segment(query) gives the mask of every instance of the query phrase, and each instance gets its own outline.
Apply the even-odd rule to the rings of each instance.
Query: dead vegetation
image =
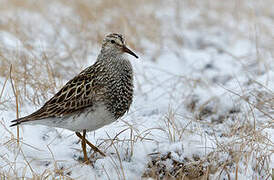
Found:
[[[94,58],[96,57],[94,50],[101,42],[104,35],[108,32],[120,32],[127,36],[129,46],[141,52],[144,47],[141,44],[140,37],[156,42],[159,41],[161,31],[159,21],[155,15],[146,11],[141,11],[143,4],[149,5],[150,2],[141,1],[137,4],[121,1],[107,1],[90,3],[89,1],[65,1],[37,2],[27,1],[23,3],[18,1],[4,1],[5,6],[1,6],[0,30],[2,38],[0,38],[0,59],[0,75],[5,78],[8,73],[10,65],[13,64],[13,69],[14,81],[18,86],[21,105],[23,103],[22,98],[29,101],[34,104],[39,104],[60,88],[64,81],[84,68],[83,64],[86,64],[90,54],[94,53]],[[9,42],[5,42],[4,36],[11,38],[17,43],[10,46]],[[120,9],[124,9],[124,16],[120,16],[116,13]],[[57,9],[62,7],[63,11]],[[135,11],[136,15],[130,13]],[[146,18],[146,22],[141,20]],[[71,71],[71,75],[66,73]]]
[[[207,135],[211,136],[212,140],[216,146],[215,148],[210,150],[202,156],[198,156],[188,157],[184,155],[184,150],[190,147],[182,146],[181,150],[177,152],[163,152],[165,153],[156,152],[149,155],[149,161],[146,169],[143,175],[146,178],[150,177],[156,179],[193,179],[197,180],[208,179],[241,179],[239,173],[245,174],[252,169],[258,174],[248,178],[271,179],[273,173],[271,167],[271,157],[273,154],[274,144],[269,135],[263,130],[273,128],[273,107],[274,92],[261,86],[252,92],[240,95],[232,91],[229,92],[237,96],[243,104],[236,109],[229,109],[222,115],[216,117],[222,116],[222,120],[215,121],[216,115],[216,111],[212,110],[212,107],[221,106],[216,99],[211,99],[205,103],[199,103],[198,96],[192,96],[191,101],[187,101],[186,107],[193,115],[193,119],[185,126],[180,126],[180,117],[176,116],[176,112],[171,112],[167,113],[165,122],[166,126],[161,130],[165,131],[170,142],[177,142],[184,141],[184,137],[192,130],[194,134],[199,133],[199,129],[187,128],[194,124],[199,123],[203,124]],[[220,132],[218,126],[224,123],[226,130]],[[254,115],[261,111],[261,116]],[[206,106],[211,103],[212,106]],[[202,112],[204,116],[200,116]]]
[[[206,180],[208,177],[208,167],[204,166],[205,162],[204,162],[197,157],[195,159],[195,157],[191,159],[186,158],[182,161],[181,162],[177,160],[172,157],[171,152],[166,153],[168,154],[155,154],[151,155],[151,159],[149,163],[148,162],[148,166],[143,175],[143,177],[151,177],[155,179],[163,179],[165,180],[170,179],[199,180]]]
[[[32,1],[2,0],[0,8],[0,75],[1,79],[0,96],[0,110],[5,110],[16,104],[13,96],[2,96],[7,87],[10,67],[13,64],[12,77],[17,90],[19,107],[23,107],[27,103],[34,105],[40,105],[53,94],[70,78],[93,61],[101,41],[106,32],[121,32],[127,37],[129,46],[141,53],[152,55],[151,60],[156,60],[166,46],[191,46],[198,49],[215,48],[220,52],[231,56],[245,68],[259,74],[267,73],[267,61],[263,60],[269,55],[273,59],[273,41],[263,41],[274,37],[273,31],[266,21],[273,21],[273,12],[270,0],[262,2],[253,2],[248,5],[246,1],[219,2],[207,0],[202,2],[186,1],[174,1],[174,3],[151,0],[147,1],[143,0],[137,2],[120,0],[116,1],[104,0],[99,2],[83,0],[75,1]],[[273,142],[266,134],[262,133],[265,128],[273,128],[273,119],[274,99],[272,90],[253,81],[251,76],[249,83],[258,85],[256,90],[240,94],[228,90],[232,95],[238,97],[246,107],[241,109],[236,106],[219,115],[218,110],[220,101],[216,97],[204,102],[200,102],[198,97],[194,95],[189,99],[185,99],[186,109],[194,115],[190,122],[205,124],[211,127],[212,131],[208,132],[215,142],[217,148],[202,157],[185,158],[182,162],[173,157],[171,152],[150,154],[147,166],[143,174],[143,178],[166,179],[219,179],[223,177],[230,179],[238,177],[240,163],[243,163],[243,167],[250,168],[259,173],[259,178],[270,179],[272,175],[270,164],[270,157],[273,153]],[[217,44],[205,42],[201,40],[191,44],[189,38],[168,29],[173,27],[172,21],[178,28],[190,30],[219,27],[235,33],[240,38],[251,38],[257,49],[256,57],[237,57],[228,52]],[[125,179],[124,168],[121,161],[129,161],[135,151],[134,144],[139,141],[154,141],[148,138],[150,131],[140,133],[130,125],[125,131],[129,131],[132,136],[128,139],[118,139],[123,130],[117,136],[102,140],[107,149],[112,148],[119,161],[112,159],[113,166],[121,180]],[[165,128],[161,129],[171,143],[183,141],[188,126],[181,126],[182,117],[177,117],[175,109],[170,109],[164,119]],[[70,170],[56,165],[53,171],[48,169],[42,174],[33,174],[33,179],[59,178],[70,179]],[[156,13],[161,6],[167,6],[174,10],[176,17],[169,22],[163,21],[161,16]],[[189,19],[181,17],[181,12],[185,9],[200,10],[199,18]],[[13,172],[0,172],[0,178],[19,178],[16,173],[16,167],[8,162]],[[231,120],[235,124],[228,124],[226,133],[214,132],[214,126]],[[249,21],[250,31],[256,31],[254,37],[252,33],[246,33],[246,28],[239,25]],[[117,150],[118,145],[125,147],[124,158]],[[193,88],[203,83],[202,79],[194,79]],[[220,142],[218,137],[236,137],[225,142]],[[15,144],[16,140],[15,135],[4,144]],[[179,57],[183,57],[180,51],[174,47],[174,53]],[[145,43],[151,43],[156,47],[150,51]],[[227,23],[231,17],[237,25]],[[213,16],[211,12],[219,14],[219,18]],[[12,43],[4,38],[14,39]],[[188,81],[180,79],[182,84]],[[259,110],[261,116],[255,116]],[[0,160],[7,160],[0,156]],[[259,119],[268,119],[260,122]],[[224,154],[228,156],[223,160]],[[223,80],[213,79],[218,82]],[[109,174],[105,169],[105,174]]]

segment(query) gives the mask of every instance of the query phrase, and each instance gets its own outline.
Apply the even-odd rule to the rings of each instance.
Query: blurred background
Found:
[[[255,70],[261,73],[267,65],[264,56],[273,56],[273,39],[274,35],[273,28],[273,4],[272,0],[258,1],[244,1],[238,0],[227,2],[219,2],[207,0],[202,2],[174,0],[166,1],[143,0],[139,1],[105,0],[99,2],[86,0],[74,1],[57,0],[43,1],[33,1],[1,0],[0,13],[0,75],[4,78],[9,70],[10,63],[14,65],[14,76],[19,86],[31,85],[32,92],[38,95],[34,99],[44,98],[48,92],[55,92],[61,78],[68,79],[72,76],[67,76],[67,72],[74,74],[94,61],[99,50],[102,39],[108,32],[119,32],[125,35],[129,46],[140,54],[142,61],[149,61],[156,62],[159,57],[167,53],[176,58],[167,58],[166,62],[176,59],[184,63],[187,55],[182,49],[189,49],[199,52],[214,49],[231,57],[249,71],[249,66],[255,64],[261,67]],[[29,98],[29,93],[25,87],[22,93]],[[192,59],[193,67],[197,64],[197,60]]]
[[[102,137],[109,138],[105,131],[114,136],[126,125],[132,130],[123,134],[122,138],[134,138],[124,144],[117,140],[117,146],[121,153],[118,159],[115,152],[111,154],[112,160],[106,159],[94,164],[99,170],[89,169],[93,176],[99,178],[103,173],[106,180],[109,175],[118,179],[137,178],[141,173],[143,177],[162,178],[168,177],[179,178],[186,177],[190,179],[199,177],[217,179],[238,179],[266,179],[273,175],[273,144],[274,74],[274,0],[259,0],[255,1],[243,0],[222,1],[210,0],[199,1],[189,0],[140,0],[136,1],[112,0],[50,0],[46,1],[26,0],[0,0],[0,123],[0,135],[5,138],[0,139],[0,165],[3,169],[3,174],[12,177],[20,177],[26,170],[26,177],[35,177],[26,162],[33,161],[32,165],[40,178],[46,176],[40,172],[55,172],[51,177],[57,177],[61,174],[67,177],[77,177],[77,173],[86,174],[86,170],[79,166],[77,172],[72,170],[76,152],[72,148],[67,156],[59,155],[60,159],[69,161],[69,174],[55,173],[59,166],[37,163],[37,159],[45,157],[28,152],[27,161],[20,155],[24,168],[16,165],[14,150],[10,145],[15,142],[15,130],[9,130],[9,121],[16,117],[16,103],[9,79],[11,75],[18,98],[19,116],[26,115],[39,107],[62,87],[66,82],[85,68],[94,63],[101,47],[101,43],[106,33],[117,32],[123,34],[129,47],[140,57],[138,60],[132,59],[135,75],[135,98],[130,113],[114,127],[95,132]],[[27,128],[21,132],[26,142],[42,149],[57,137],[66,137],[64,141],[69,148],[71,133],[61,131],[61,135],[43,128],[31,131]],[[100,174],[102,167],[108,167],[105,163],[114,162],[113,158],[119,167],[116,172],[110,170]],[[135,149],[143,149],[144,141],[141,137],[142,133],[148,140],[145,150],[136,154]],[[193,163],[202,168],[192,177],[189,169],[193,169]],[[166,158],[155,159],[149,155],[154,153]],[[60,153],[61,145],[56,143],[55,154]],[[166,159],[170,159],[173,168],[167,168]],[[182,169],[182,163],[191,163],[190,167]],[[39,137],[34,143],[32,135],[40,133]],[[41,137],[49,137],[44,140],[45,146],[41,145]],[[100,144],[106,144],[107,140],[98,140]],[[212,144],[212,149],[206,150],[207,145]],[[169,148],[170,143],[178,144]],[[214,163],[207,161],[214,158]],[[196,152],[200,157],[192,155]],[[50,162],[55,161],[48,156]],[[91,138],[97,139],[94,134]]]

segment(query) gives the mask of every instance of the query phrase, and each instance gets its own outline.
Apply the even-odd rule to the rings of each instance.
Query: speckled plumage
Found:
[[[14,123],[10,126],[15,126],[21,124],[38,124],[68,129],[76,132],[76,135],[81,139],[85,162],[88,163],[88,160],[86,150],[86,143],[97,152],[104,156],[105,154],[85,139],[86,131],[90,131],[95,130],[105,125],[112,123],[125,114],[129,109],[132,102],[133,92],[133,70],[130,62],[124,53],[128,53],[137,58],[139,57],[126,47],[124,39],[120,34],[113,33],[106,36],[103,42],[101,51],[95,63],[81,72],[76,76],[65,84],[63,88],[58,92],[38,110],[29,115],[12,121]],[[83,136],[78,132],[83,131]]]
[[[115,41],[115,45],[119,47],[124,46],[124,40],[122,36],[118,34],[110,34],[104,39],[101,52],[93,65],[84,70],[67,83],[60,91],[44,104],[44,106],[35,112],[25,117],[12,121],[16,123],[11,126],[23,123],[42,124],[55,127],[59,127],[77,131],[84,130],[75,126],[69,127],[69,123],[65,123],[66,119],[73,118],[76,122],[78,117],[83,113],[89,112],[90,113],[94,112],[98,106],[105,106],[106,110],[111,113],[108,121],[102,124],[102,126],[110,123],[116,120],[125,114],[129,109],[132,102],[133,92],[133,72],[131,64],[127,58],[121,51],[121,49],[110,46],[111,42]],[[97,124],[97,127],[85,127],[87,131],[99,128]],[[103,121],[98,117],[94,121]],[[89,125],[96,124],[94,123],[86,123]],[[88,117],[85,121],[89,121]]]

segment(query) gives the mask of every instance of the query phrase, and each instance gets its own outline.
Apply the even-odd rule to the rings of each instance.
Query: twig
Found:
[[[247,98],[229,89],[224,87],[225,86],[218,85],[223,88],[232,94],[236,95],[237,96],[241,99],[248,103],[248,104],[252,106],[262,113],[267,117],[271,119],[272,120],[274,120],[274,118],[270,115],[262,110],[255,104],[252,103],[247,100]]]
[[[3,85],[3,87],[0,93],[0,104],[1,102],[1,98],[3,94],[6,84],[8,80],[9,76],[7,76]]]
[[[10,80],[13,92],[16,99],[16,116],[17,120],[19,118],[19,114],[18,101],[18,95],[17,91],[18,92],[14,86],[12,78],[12,65],[11,63],[10,70],[10,75],[9,73],[10,77]],[[19,134],[19,127],[17,124],[17,144],[19,148],[19,137],[20,139]]]

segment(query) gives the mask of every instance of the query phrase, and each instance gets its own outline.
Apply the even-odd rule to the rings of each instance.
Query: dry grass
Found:
[[[185,126],[180,125],[181,122],[186,121],[186,119],[182,120],[180,116],[173,111],[169,111],[164,119],[166,125],[161,130],[165,132],[167,138],[171,143],[176,142],[183,142],[185,137],[190,133],[199,134],[199,129],[188,128],[197,123],[207,125],[209,131],[207,134],[214,138],[211,139],[217,147],[213,150],[205,151],[204,156],[185,157],[182,161],[177,160],[182,154],[182,152],[172,152],[178,155],[171,154],[171,152],[159,153],[158,152],[150,154],[150,160],[142,177],[151,177],[155,179],[194,179],[198,180],[207,179],[238,179],[239,167],[241,165],[241,174],[247,173],[248,169],[252,169],[258,173],[256,179],[270,179],[273,175],[271,167],[271,156],[273,156],[274,143],[264,131],[266,129],[273,128],[273,115],[274,93],[267,90],[261,87],[261,90],[255,90],[255,92],[250,94],[242,94],[247,98],[243,99],[245,105],[241,107],[241,111],[234,111],[229,109],[222,115],[222,121],[215,121],[216,112],[207,107],[203,104],[199,105],[195,97],[195,103],[191,102],[185,106],[190,106],[189,110],[195,119],[190,120]],[[232,120],[232,124],[227,123],[225,131],[221,133],[217,132],[219,124]],[[196,114],[201,114],[204,108],[208,108],[206,116],[201,116],[197,117]],[[264,114],[258,119],[255,111]],[[244,106],[249,107],[244,112]],[[234,91],[229,92],[236,94]],[[209,119],[213,123],[208,122]],[[189,147],[182,147],[187,149]],[[169,164],[173,165],[171,168]]]
[[[6,34],[0,34],[0,74],[2,78],[0,90],[0,111],[16,104],[13,97],[2,97],[8,82],[10,66],[13,65],[12,77],[18,97],[18,106],[22,107],[26,103],[38,106],[53,94],[70,78],[90,63],[90,55],[93,59],[106,32],[122,32],[127,38],[129,46],[141,53],[152,55],[151,60],[156,60],[164,46],[177,46],[182,47],[187,44],[188,38],[167,29],[175,24],[178,29],[187,30],[219,27],[235,33],[240,38],[247,38],[252,40],[256,46],[257,52],[256,57],[250,60],[249,57],[237,57],[214,44],[197,43],[201,50],[211,46],[233,57],[247,69],[252,62],[263,67],[268,67],[264,59],[267,53],[274,57],[273,41],[263,41],[267,39],[274,39],[273,29],[262,19],[274,20],[270,15],[273,11],[271,0],[250,3],[245,1],[219,2],[208,0],[202,2],[188,1],[179,1],[169,2],[150,0],[130,1],[116,0],[118,1],[105,0],[98,2],[92,2],[87,0],[71,1],[62,0],[40,1],[32,1],[2,0],[0,7],[0,33],[4,32]],[[235,123],[224,136],[238,138],[227,142],[219,142],[216,134],[213,133],[217,147],[213,153],[207,154],[203,157],[189,159],[184,162],[175,161],[169,154],[159,154],[152,156],[148,166],[148,170],[143,176],[158,179],[191,179],[196,178],[205,179],[215,174],[217,179],[224,175],[229,179],[237,178],[239,162],[244,162],[245,167],[249,167],[251,159],[255,159],[255,171],[267,178],[271,176],[269,161],[273,151],[267,151],[266,148],[273,147],[273,142],[261,131],[266,128],[273,128],[273,92],[266,87],[260,86],[258,91],[253,91],[248,100],[245,94],[230,93],[238,97],[247,104],[247,110],[242,112],[242,116],[233,115]],[[140,141],[154,141],[148,137],[151,129],[140,133],[133,125],[128,124],[126,128],[113,137],[103,140],[104,144],[108,144],[106,149],[111,148],[115,151],[119,161],[112,159],[112,163],[119,179],[126,179],[120,153],[117,149],[118,145],[126,148],[126,160],[130,160],[135,151],[134,144]],[[171,142],[183,141],[183,137],[188,127],[180,124],[182,118],[176,115],[176,110],[171,108],[163,119],[166,126],[159,130],[165,132],[167,138]],[[202,121],[216,112],[207,105],[217,99],[211,99],[199,106],[194,98],[186,107],[193,113],[195,118],[191,120],[189,124],[198,122],[210,124]],[[64,179],[69,179],[69,170],[55,166],[54,171],[48,170],[41,174],[33,174],[33,179],[55,179],[57,175]],[[171,8],[176,15],[170,22],[163,21],[156,13],[163,5]],[[200,10],[199,18],[189,20],[187,16],[181,19],[181,12],[186,9]],[[7,162],[13,171],[8,173],[0,171],[0,178],[12,179],[18,178],[15,165]],[[260,111],[267,120],[266,124],[258,124],[253,111]],[[2,36],[8,36],[19,42],[14,46],[6,46]],[[119,139],[119,135],[130,130],[130,139]],[[16,135],[10,134],[12,138],[3,144],[8,145],[16,143]],[[164,161],[172,161],[174,168],[170,170],[166,169]],[[227,111],[217,122],[232,118]],[[153,44],[156,48],[149,50],[143,40]],[[182,57],[180,50],[173,48],[176,55]],[[229,155],[225,162],[220,157],[225,153]],[[200,79],[194,81],[195,86],[199,86]],[[235,24],[227,23],[232,17]],[[245,29],[251,29],[250,33],[246,33]],[[212,15],[212,13],[218,14],[220,18]],[[26,159],[26,167],[29,167],[29,163]],[[105,175],[110,178],[106,170]],[[241,26],[251,26],[246,28]]]
[[[170,24],[163,22],[152,10],[156,10],[162,5],[166,5],[164,2],[156,3],[153,0],[147,1],[142,0],[137,3],[130,1],[125,2],[121,0],[117,1],[104,0],[99,3],[93,3],[84,0],[80,1],[52,1],[48,2],[44,1],[38,2],[28,1],[22,2],[14,0],[12,1],[3,1],[4,6],[0,7],[2,17],[0,25],[0,31],[8,32],[8,35],[20,41],[20,46],[13,48],[7,47],[0,43],[0,76],[6,77],[8,73],[10,65],[14,64],[14,81],[18,84],[20,104],[23,104],[22,98],[26,99],[35,104],[39,104],[55,92],[64,83],[63,79],[67,79],[73,75],[67,75],[68,70],[75,74],[81,69],[86,62],[90,54],[100,43],[106,32],[120,32],[126,35],[130,47],[141,52],[146,52],[145,47],[141,40],[146,39],[158,47],[149,53],[156,55],[151,59],[156,59],[162,48],[170,40],[178,46],[182,46],[187,37],[183,37],[177,34],[171,34],[167,37],[164,30]],[[185,22],[179,19],[181,10],[186,7],[195,10],[205,6],[201,11],[200,18],[194,20],[189,23],[186,20],[187,29],[209,27],[215,26],[217,22],[219,27],[232,29],[226,24],[226,20],[215,19],[208,14],[206,9],[225,17],[229,14],[233,14],[239,21],[254,21],[256,26],[260,26],[260,38],[273,37],[274,35],[267,25],[257,19],[269,16],[270,8],[259,3],[252,6],[255,9],[247,8],[246,3],[241,2],[227,3],[226,2],[218,3],[209,1],[199,2],[187,2],[181,3],[177,1],[168,5],[178,14],[174,22]],[[261,57],[263,53],[258,39],[254,39],[258,45],[258,60],[263,61]],[[239,30],[239,36],[246,36],[246,33]],[[152,11],[142,11],[143,7],[149,8]],[[255,16],[254,11],[259,11],[261,16]],[[44,23],[45,25],[32,26],[31,24],[40,24]],[[61,6],[65,11],[57,11]],[[272,43],[266,47],[269,48],[274,47]],[[47,46],[41,46],[46,41]],[[75,16],[68,16],[71,12]],[[22,14],[26,16],[23,20]],[[200,45],[203,46],[212,46],[210,45]],[[122,17],[119,13],[123,13]],[[42,23],[38,21],[42,19]]]
[[[148,6],[151,2],[140,1],[137,5],[131,2],[117,1],[114,2],[106,0],[99,3],[92,3],[84,1],[65,1],[37,2],[27,1],[23,3],[18,1],[9,1],[5,2],[5,6],[1,6],[0,10],[3,17],[0,24],[0,31],[8,32],[10,36],[21,42],[19,46],[14,48],[4,46],[2,42],[0,46],[0,76],[5,77],[9,71],[10,66],[12,63],[14,68],[13,72],[15,84],[18,84],[20,104],[28,100],[34,104],[39,104],[49,97],[49,93],[52,94],[64,83],[62,79],[67,79],[77,73],[87,61],[88,57],[101,42],[107,32],[120,32],[126,35],[129,44],[132,48],[141,52],[143,48],[140,41],[141,37],[156,42],[160,40],[160,36],[159,21],[154,14],[148,13],[140,10],[145,2]],[[124,16],[120,16],[116,13],[119,8],[124,9]],[[75,15],[76,16],[68,16],[65,7]],[[38,24],[44,22],[44,25],[33,26],[30,24]],[[64,12],[58,11],[58,7],[64,8]],[[23,19],[21,14],[25,15],[27,19]],[[67,72],[72,72],[72,75],[68,75]],[[137,11],[135,16],[132,12]],[[41,44],[37,46],[37,41]],[[44,42],[48,45],[43,46]],[[53,13],[49,13],[51,9]],[[42,22],[36,22],[41,20]],[[141,20],[146,19],[146,21]]]

